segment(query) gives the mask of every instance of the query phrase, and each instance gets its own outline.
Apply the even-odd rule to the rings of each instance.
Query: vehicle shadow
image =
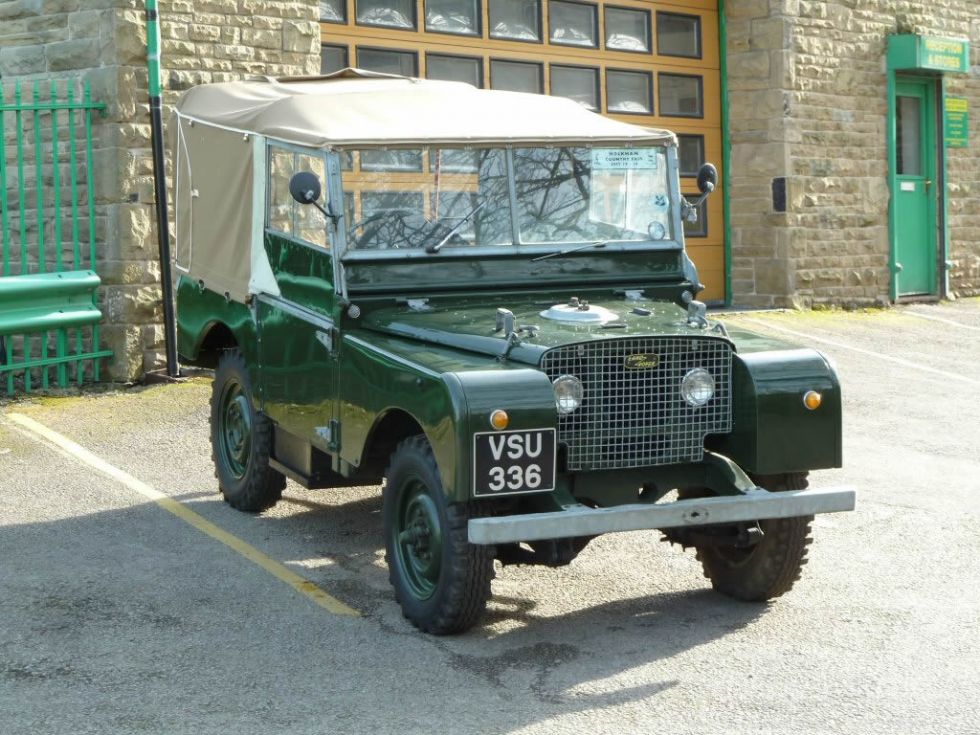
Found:
[[[575,583],[576,564],[563,570],[524,569],[515,584],[509,567],[500,574],[506,592],[496,594],[484,623],[464,635],[440,638],[421,634],[403,619],[388,584],[381,545],[380,501],[376,489],[344,502],[325,494],[323,504],[292,493],[270,514],[248,517],[210,499],[187,502],[216,524],[277,559],[365,614],[358,620],[327,615],[260,570],[149,502],[86,514],[54,513],[50,520],[0,525],[0,547],[7,550],[0,574],[5,624],[0,640],[0,702],[15,702],[29,724],[45,723],[66,732],[74,714],[93,711],[93,725],[103,732],[126,732],[130,716],[161,727],[174,722],[173,697],[181,702],[180,722],[197,724],[196,732],[219,732],[209,718],[214,711],[241,713],[254,725],[239,732],[320,732],[316,725],[342,715],[329,732],[367,732],[383,716],[378,732],[511,732],[566,715],[624,705],[647,707],[684,681],[689,652],[749,625],[765,608],[734,604],[704,589],[616,598],[599,590],[581,601],[565,587]],[[272,710],[261,709],[271,674],[277,690],[291,702],[289,722],[278,728]],[[144,701],[130,713],[117,694],[138,681]],[[331,562],[296,568],[296,559]],[[51,716],[46,704],[60,696],[58,712]],[[395,698],[380,714],[377,698]],[[202,683],[219,681],[217,694]]]
[[[375,491],[350,502],[339,502],[326,491],[318,497],[287,492],[282,504],[299,512],[256,517],[254,522],[265,530],[310,538],[310,550],[333,560],[335,564],[312,570],[311,579],[361,611],[391,637],[413,637],[442,652],[450,666],[465,674],[476,675],[504,693],[516,687],[531,692],[540,704],[581,710],[614,705],[654,696],[678,684],[674,676],[636,684],[597,688],[595,682],[635,678],[629,672],[668,660],[747,627],[766,611],[767,605],[735,602],[705,587],[674,592],[649,593],[614,599],[615,591],[588,589],[589,582],[578,579],[576,565],[588,555],[593,577],[595,561],[610,550],[586,548],[582,557],[560,571],[537,567],[500,567],[485,620],[472,630],[459,636],[437,637],[420,634],[402,617],[388,581],[383,549],[380,493]],[[648,566],[662,564],[680,549],[671,550],[652,539]],[[613,582],[623,558],[601,560]],[[588,595],[588,599],[569,598],[569,584]],[[706,585],[698,572],[693,580]]]

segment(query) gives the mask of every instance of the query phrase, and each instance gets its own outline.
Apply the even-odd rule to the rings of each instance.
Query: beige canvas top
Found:
[[[674,144],[675,136],[669,131],[627,124],[601,116],[568,99],[531,94],[477,89],[465,83],[425,80],[347,69],[326,76],[227,82],[194,87],[185,93],[178,106],[178,114],[207,123],[312,147],[417,145],[435,141],[465,145],[491,143],[560,143],[577,141],[599,143]]]
[[[175,265],[180,272],[234,301],[245,303],[250,294],[280,294],[263,246],[265,202],[265,138],[270,138],[312,148],[491,144],[676,144],[673,133],[618,122],[591,112],[571,100],[530,94],[480,90],[464,83],[428,81],[349,69],[324,77],[231,82],[198,86],[187,91],[178,105],[174,130],[175,173],[173,180],[176,217]]]

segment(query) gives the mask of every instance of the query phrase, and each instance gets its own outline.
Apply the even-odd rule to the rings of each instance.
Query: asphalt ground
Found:
[[[817,517],[808,567],[793,592],[767,605],[737,603],[711,592],[692,553],[661,543],[656,532],[609,535],[594,542],[568,568],[499,568],[486,623],[462,636],[437,638],[420,634],[403,619],[389,587],[382,549],[379,488],[309,491],[290,483],[282,503],[261,517],[237,513],[216,492],[208,442],[208,381],[9,402],[0,421],[0,734],[49,733],[586,733],[978,733],[980,723],[980,299],[867,313],[760,313],[725,316],[729,322],[819,348],[835,360],[845,389],[845,468],[811,475],[812,486],[852,485],[859,491],[856,512]],[[13,415],[26,417],[77,444],[56,446]],[[111,476],[83,462],[86,450],[114,468]]]

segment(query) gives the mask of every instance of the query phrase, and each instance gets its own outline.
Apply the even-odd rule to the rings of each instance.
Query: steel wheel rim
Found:
[[[251,452],[251,412],[248,399],[241,385],[233,381],[226,386],[221,399],[219,418],[220,422],[218,436],[221,454],[225,465],[237,480],[245,475]]]
[[[396,563],[400,566],[401,574],[413,596],[420,600],[426,600],[433,595],[438,584],[442,559],[442,531],[440,523],[438,508],[426,485],[420,480],[413,480],[406,485],[403,491],[397,517],[397,524],[394,530],[394,545],[396,552]]]

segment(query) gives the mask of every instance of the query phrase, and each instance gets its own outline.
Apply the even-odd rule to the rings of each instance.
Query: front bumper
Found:
[[[596,535],[613,532],[698,526],[812,515],[823,513],[849,511],[855,508],[855,490],[848,488],[834,488],[771,492],[758,488],[743,494],[684,500],[661,504],[629,504],[606,508],[592,508],[580,505],[569,506],[562,511],[471,519],[468,524],[468,539],[471,544],[483,545]]]

